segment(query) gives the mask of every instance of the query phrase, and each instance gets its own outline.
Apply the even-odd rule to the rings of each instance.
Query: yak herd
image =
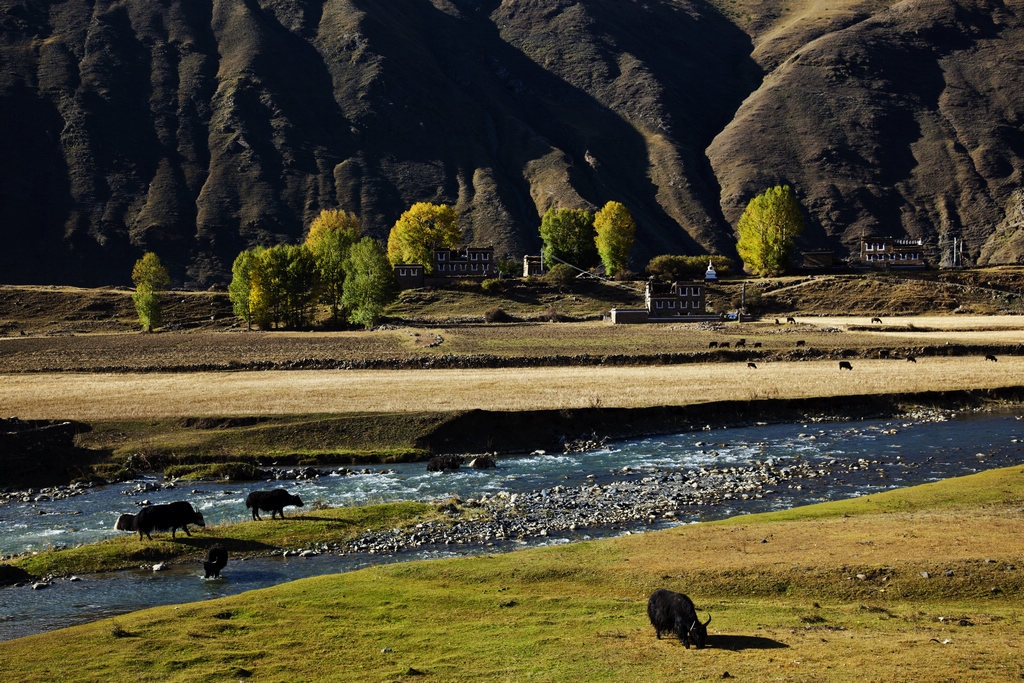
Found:
[[[152,531],[170,531],[173,540],[178,529],[183,530],[187,536],[191,536],[188,526],[206,527],[202,514],[186,501],[176,501],[169,503],[144,506],[137,514],[121,514],[116,521],[114,528],[118,530],[138,532],[140,541],[145,537],[152,541]],[[283,488],[267,491],[253,491],[247,497],[245,503],[251,514],[253,520],[262,520],[259,514],[260,510],[271,513],[271,518],[284,518],[283,509],[287,506],[303,507],[303,502],[299,497],[289,493]],[[222,544],[215,544],[209,550],[203,565],[206,578],[217,578],[227,562],[227,549]]]
[[[706,628],[712,618],[702,623],[697,615],[695,605],[687,595],[660,588],[650,596],[647,607],[648,616],[659,640],[663,632],[674,633],[688,649],[692,642],[698,649],[706,646],[708,637]],[[145,537],[151,540],[151,531],[171,531],[171,537],[175,539],[175,532],[180,529],[190,536],[189,525],[205,528],[205,521],[202,514],[186,501],[177,501],[169,503],[144,506],[137,514],[121,514],[116,521],[114,529],[129,531],[138,531],[140,540]],[[287,506],[303,507],[303,500],[283,489],[268,491],[254,491],[248,494],[245,503],[251,514],[253,520],[262,520],[259,511],[271,512],[271,520],[277,517],[284,518],[283,509]],[[210,547],[202,564],[205,578],[218,578],[228,559],[227,549],[219,543]]]

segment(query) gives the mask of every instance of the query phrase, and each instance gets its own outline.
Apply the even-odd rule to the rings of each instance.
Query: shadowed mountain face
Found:
[[[1024,23],[1019,5],[976,2],[837,2],[756,3],[756,15],[723,1],[722,11],[704,1],[580,0],[0,0],[0,231],[0,279],[10,282],[124,283],[142,251],[157,251],[177,281],[198,287],[226,281],[233,257],[246,246],[300,240],[310,220],[323,208],[344,208],[360,214],[365,232],[383,240],[400,213],[417,200],[455,204],[468,242],[512,255],[539,249],[539,216],[551,206],[596,208],[613,199],[629,205],[638,223],[634,267],[657,253],[733,252],[733,225],[748,199],[772,183],[790,182],[809,210],[806,245],[851,248],[862,232],[925,237],[936,257],[940,241],[962,236],[972,257],[1011,262],[1024,252],[1024,194],[1016,192],[1024,165]]]

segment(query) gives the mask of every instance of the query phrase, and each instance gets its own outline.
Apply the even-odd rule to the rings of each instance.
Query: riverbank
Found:
[[[10,490],[65,485],[75,480],[92,481],[131,479],[139,474],[189,466],[196,469],[232,462],[242,471],[275,466],[326,467],[412,462],[447,453],[524,453],[539,449],[560,452],[586,442],[759,423],[835,420],[901,416],[919,410],[970,410],[1024,404],[1024,390],[1011,370],[998,378],[1012,385],[941,391],[886,392],[787,397],[765,387],[747,400],[719,400],[676,405],[620,407],[596,405],[548,410],[470,410],[288,415],[181,417],[127,420],[94,420],[82,426],[74,440],[80,455],[72,461],[57,451],[30,449],[23,456],[32,467],[9,467],[4,480]],[[71,495],[68,489],[31,495]],[[950,384],[962,384],[954,375]],[[12,451],[7,461],[19,456]]]
[[[276,470],[275,476],[304,475],[285,484],[313,507],[293,510],[284,535],[278,535],[278,524],[233,523],[249,517],[242,503],[247,491],[261,486],[152,480],[101,489],[73,487],[71,500],[46,494],[13,496],[5,509],[10,520],[20,520],[20,539],[37,541],[35,546],[7,545],[36,551],[13,562],[41,577],[128,568],[160,562],[196,563],[209,546],[220,542],[236,553],[272,555],[287,552],[388,555],[434,550],[479,552],[490,547],[509,549],[517,544],[608,535],[723,517],[740,511],[755,512],[845,497],[867,490],[879,490],[1021,462],[1021,416],[1002,413],[959,415],[949,411],[921,410],[890,420],[784,423],[694,431],[673,435],[591,444],[588,452],[523,455],[500,459],[495,469],[430,474],[421,463],[338,473],[325,470]],[[206,513],[208,527],[194,537],[141,542],[132,534],[110,533],[113,516],[136,506],[185,499]],[[400,519],[371,504],[362,514],[348,506],[409,498],[427,506]],[[362,529],[336,521],[356,514],[369,521],[383,514],[386,520],[380,526],[368,523]],[[92,535],[71,533],[76,527],[93,530]],[[39,547],[40,537],[51,541]]]
[[[1020,658],[1024,539],[1024,465],[856,499],[618,538],[499,555],[375,567],[354,573],[314,578],[210,602],[156,608],[66,630],[0,643],[0,665],[17,679],[158,677],[167,680],[259,678],[365,680],[369,677],[427,680],[538,679],[551,680],[720,680],[725,676],[755,680],[889,680],[897,670],[901,679],[938,680],[969,671],[972,680],[1009,680],[1024,674]],[[685,651],[675,639],[656,640],[645,614],[646,597],[658,586],[687,592],[711,619],[709,649]]]

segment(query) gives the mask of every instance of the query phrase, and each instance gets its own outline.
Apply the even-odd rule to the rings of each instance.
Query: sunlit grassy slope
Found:
[[[721,680],[725,672],[742,680],[1012,680],[1024,675],[1020,556],[1024,553],[1024,465],[870,497],[613,539],[499,555],[376,567],[349,574],[308,579],[210,602],[158,608],[61,631],[0,644],[0,666],[11,679],[256,680]],[[645,616],[645,598],[658,586],[685,591],[712,617],[710,649],[687,651],[674,639],[656,640]]]

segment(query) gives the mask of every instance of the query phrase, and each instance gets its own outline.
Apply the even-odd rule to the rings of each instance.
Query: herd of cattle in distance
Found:
[[[729,348],[729,342],[719,341],[708,342],[708,348]],[[848,370],[853,372],[853,365],[851,365],[849,360],[839,360],[839,370]],[[797,325],[797,318],[791,316],[785,318],[786,325]],[[736,348],[746,348],[746,339],[737,339],[735,345]],[[882,325],[882,317],[871,317],[871,325]],[[998,361],[996,357],[990,353],[985,353],[985,360]],[[756,370],[758,369],[756,362],[747,362],[746,367]],[[911,355],[906,355],[907,362],[918,362],[918,359]],[[797,339],[797,346],[807,346],[807,341],[803,339]],[[755,342],[750,345],[754,348],[761,348],[761,342]],[[781,325],[776,316],[775,321],[775,325]]]
[[[121,514],[113,527],[117,530],[138,532],[140,541],[145,537],[152,541],[151,531],[170,531],[173,540],[178,529],[183,530],[187,536],[191,536],[187,525],[205,527],[205,521],[202,514],[186,501],[177,501],[169,503],[144,506],[137,514]],[[267,490],[249,492],[245,502],[253,520],[262,520],[259,511],[271,512],[271,520],[277,517],[284,518],[283,509],[287,506],[303,507],[303,502],[298,496],[290,494],[284,489]],[[227,562],[227,551],[222,545],[218,544],[211,547],[203,564],[206,578],[217,578]]]

